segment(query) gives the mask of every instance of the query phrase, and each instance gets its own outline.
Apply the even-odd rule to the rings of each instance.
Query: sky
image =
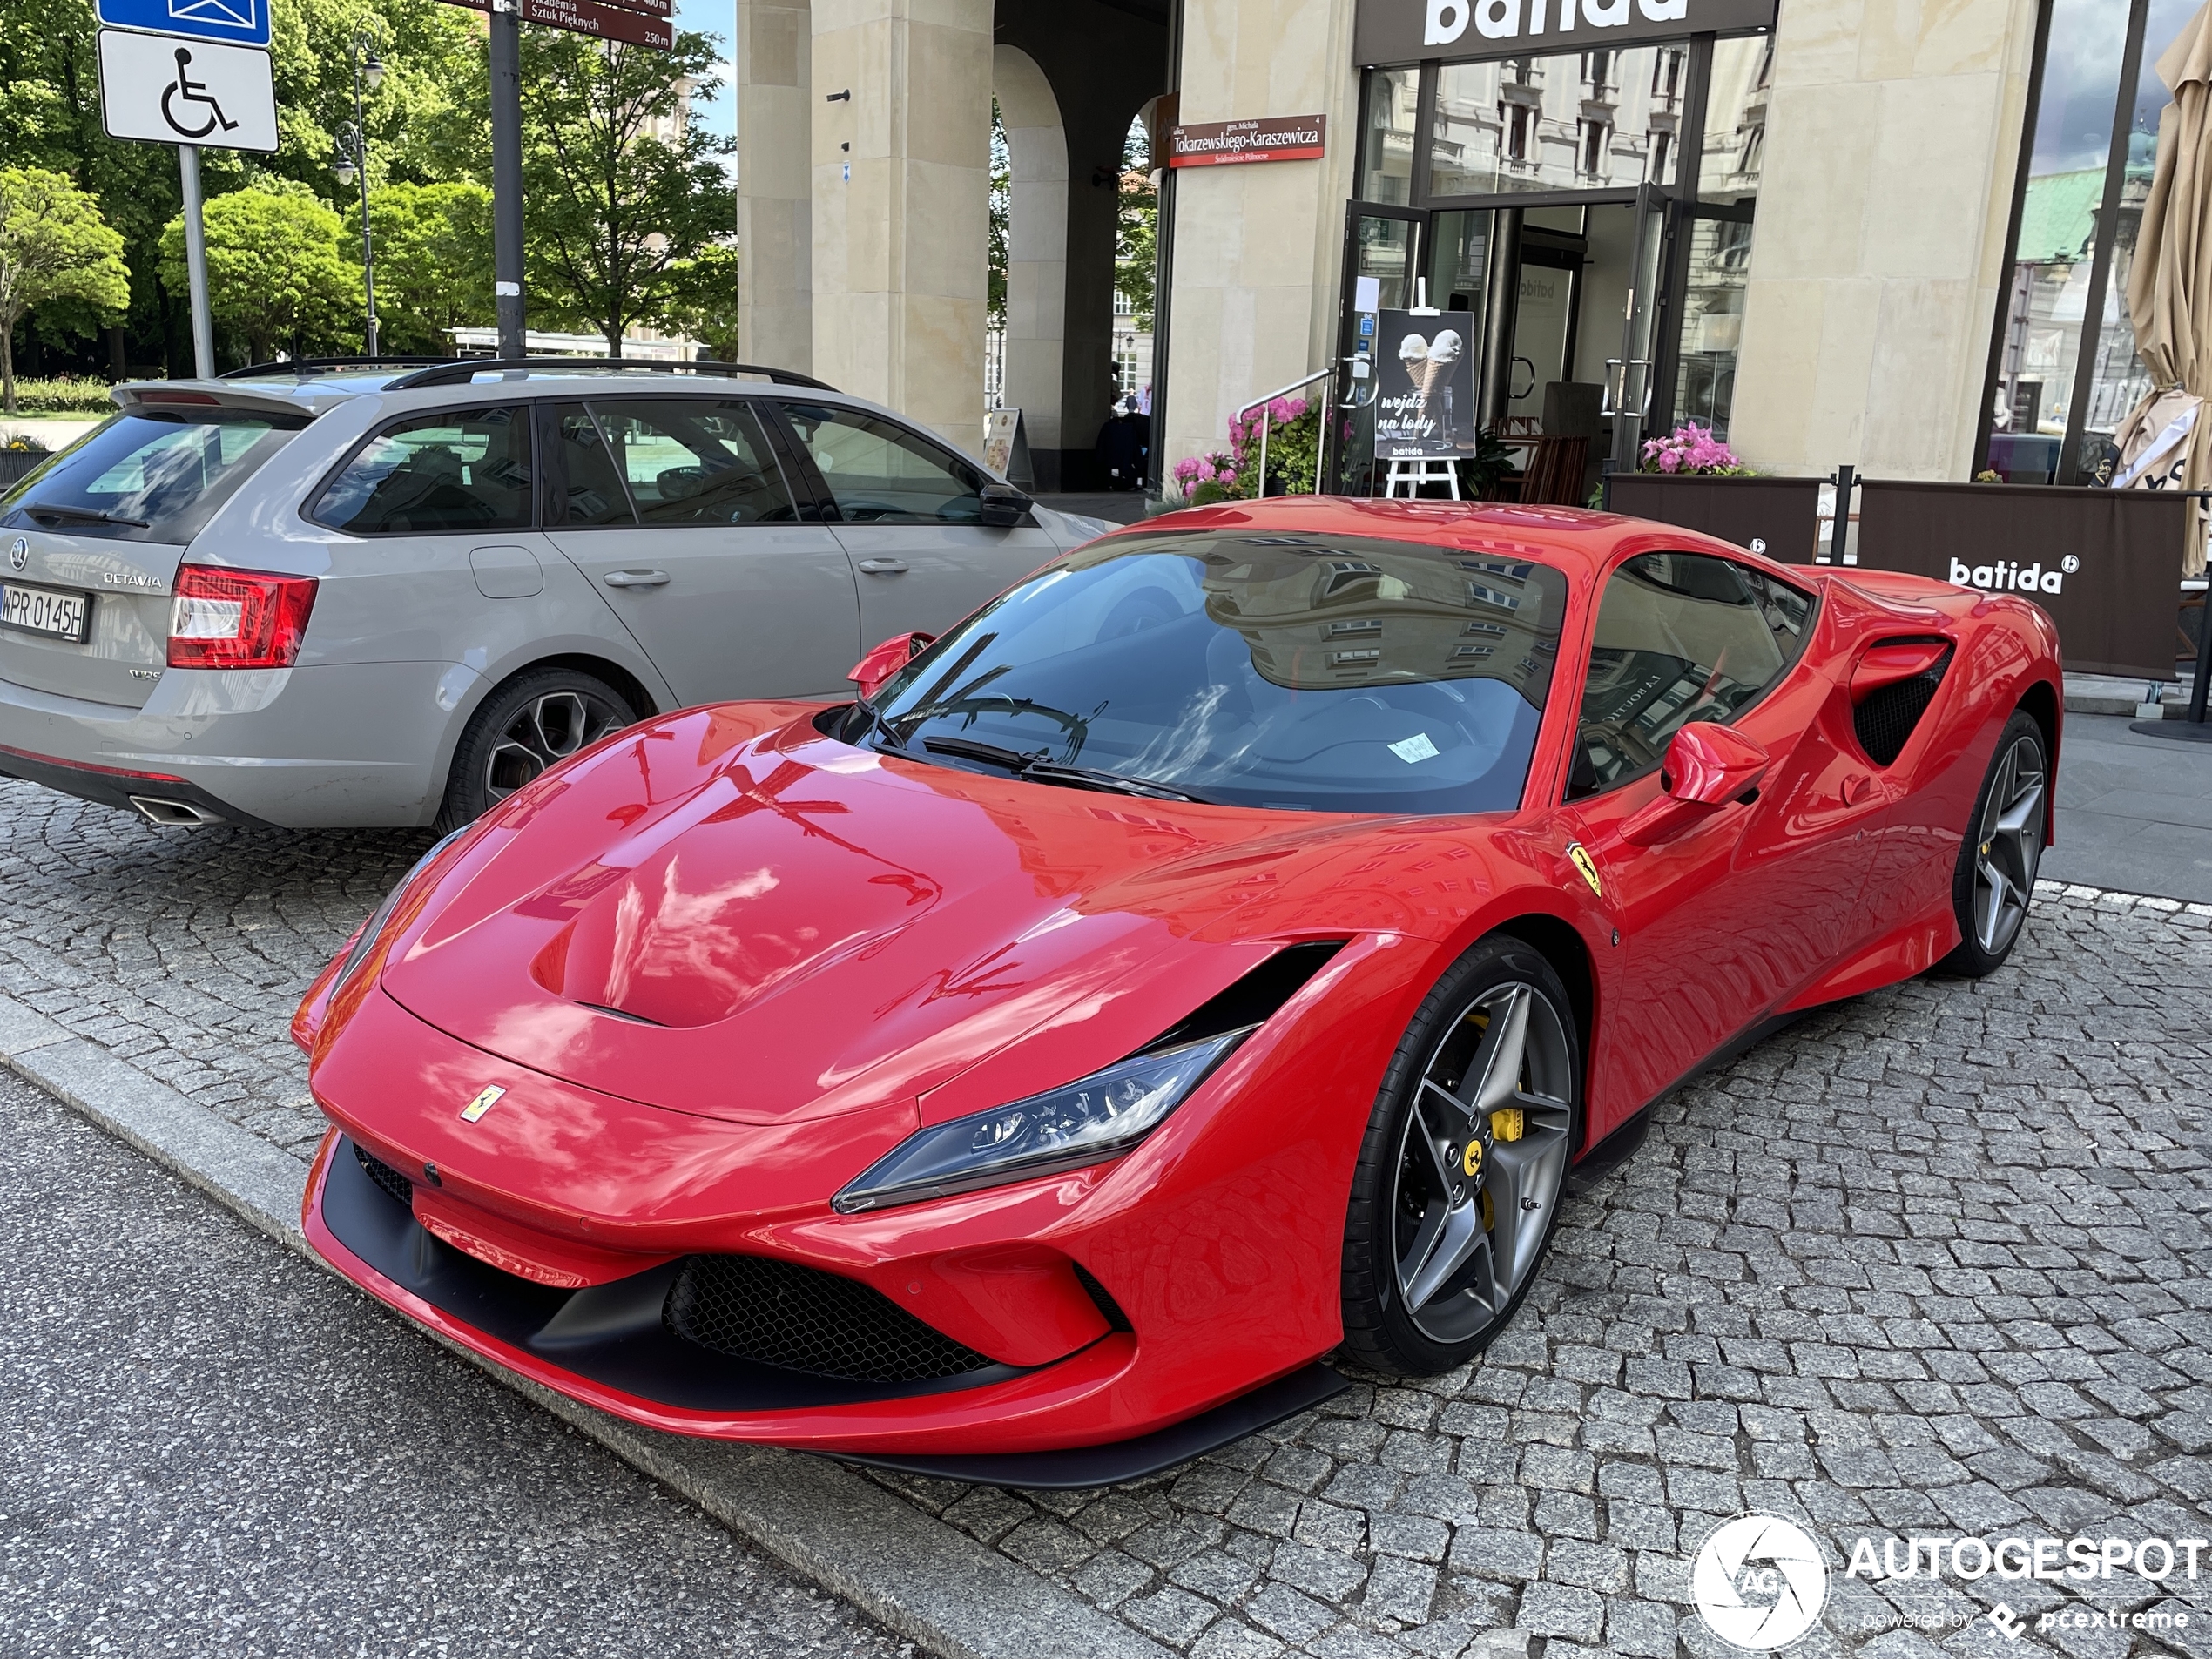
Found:
[[[736,0],[677,0],[676,22],[679,27],[705,33],[718,39],[723,54],[722,79],[695,107],[695,113],[708,129],[726,138],[734,132],[734,99],[731,79],[734,71],[732,62]]]

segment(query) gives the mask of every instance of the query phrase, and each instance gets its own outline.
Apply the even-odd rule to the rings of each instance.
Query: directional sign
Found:
[[[98,20],[109,26],[191,37],[194,38],[266,47],[270,42],[270,0],[97,0]]]
[[[665,10],[654,0],[622,0],[617,4],[598,3],[597,0],[519,0],[519,16],[525,21],[617,41],[668,51],[673,44],[673,24],[659,20],[672,12],[672,4]],[[481,11],[490,11],[492,0],[447,0]],[[649,9],[659,16],[644,15]]]
[[[271,152],[278,149],[278,131],[270,55],[263,50],[103,28],[98,36],[103,123],[108,136],[117,138]]]

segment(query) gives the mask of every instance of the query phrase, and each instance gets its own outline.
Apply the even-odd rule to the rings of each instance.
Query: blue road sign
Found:
[[[267,47],[270,40],[269,0],[96,0],[98,21],[109,26],[253,46]]]

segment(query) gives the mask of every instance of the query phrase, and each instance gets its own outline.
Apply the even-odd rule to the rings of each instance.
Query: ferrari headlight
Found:
[[[1157,1127],[1253,1028],[1250,1027],[1125,1060],[1068,1086],[923,1130],[900,1145],[837,1194],[832,1206],[843,1214],[932,1198],[1096,1163],[1130,1148]]]
[[[349,981],[365,961],[406,892],[435,860],[473,826],[465,826],[441,839],[397,881],[362,927],[332,988],[333,995]]]

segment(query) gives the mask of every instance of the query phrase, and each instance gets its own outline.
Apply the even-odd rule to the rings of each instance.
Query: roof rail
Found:
[[[466,382],[481,374],[558,375],[630,372],[760,376],[777,385],[796,386],[826,391],[837,389],[813,377],[786,369],[708,360],[671,361],[579,357],[528,357],[517,359],[477,358],[437,360],[434,366],[415,370],[390,382],[385,390],[396,391]]]
[[[261,363],[224,372],[216,378],[241,379],[275,374],[306,375],[388,367],[416,368],[448,362],[455,360],[432,355],[381,355],[374,356],[315,358]]]

